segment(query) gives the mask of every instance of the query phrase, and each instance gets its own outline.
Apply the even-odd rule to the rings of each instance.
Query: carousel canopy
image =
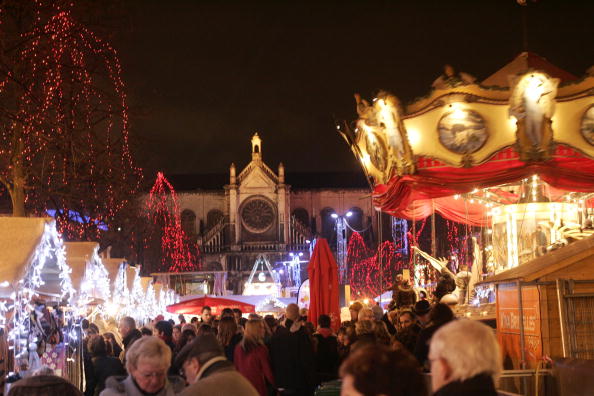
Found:
[[[594,192],[594,75],[588,75],[579,79],[533,54],[523,53],[480,84],[469,74],[455,72],[449,66],[434,83],[430,94],[403,108],[395,96],[382,91],[370,103],[356,95],[359,118],[355,128],[338,126],[341,132],[360,161],[374,187],[373,196],[376,207],[398,217],[410,219],[422,219],[435,211],[452,220],[484,226],[488,221],[484,206],[473,206],[469,200],[453,200],[455,194],[467,194],[494,187],[526,181],[534,176],[557,191]]]

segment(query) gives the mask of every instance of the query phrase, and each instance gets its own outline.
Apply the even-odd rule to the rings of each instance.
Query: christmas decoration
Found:
[[[363,239],[360,234],[355,232],[351,237],[348,244],[347,261],[350,272],[350,280],[351,290],[355,298],[368,297],[374,297],[380,295],[386,290],[392,287],[396,273],[406,266],[407,261],[399,251],[402,249],[401,244],[394,243],[390,241],[386,241],[381,244],[375,252],[365,246]]]
[[[146,206],[146,214],[154,226],[152,232],[145,241],[145,248],[148,249],[150,244],[160,243],[160,255],[161,265],[159,269],[164,272],[173,272],[196,271],[200,269],[200,263],[198,257],[197,247],[195,255],[190,248],[189,239],[184,232],[181,225],[180,211],[175,191],[173,187],[166,178],[162,172],[159,172],[150,193]]]
[[[142,171],[134,165],[128,145],[128,113],[120,64],[114,48],[76,20],[73,14],[74,3],[62,1],[24,0],[3,2],[0,8],[0,34],[2,38],[3,56],[0,68],[0,180],[10,195],[14,216],[24,216],[29,212],[41,215],[52,208],[60,233],[67,239],[99,240],[102,230],[128,202],[137,190]]]

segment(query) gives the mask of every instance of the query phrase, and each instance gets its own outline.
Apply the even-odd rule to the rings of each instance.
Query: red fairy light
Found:
[[[386,241],[381,244],[375,252],[367,247],[363,239],[359,233],[354,232],[351,236],[347,250],[347,262],[350,270],[351,290],[355,298],[368,297],[374,298],[392,287],[397,272],[403,268],[406,264],[400,251],[402,243],[396,244],[390,241]]]
[[[0,66],[0,101],[2,108],[0,139],[0,164],[0,179],[11,185],[16,181],[13,172],[16,166],[23,171],[25,182],[25,202],[29,210],[38,215],[47,215],[45,209],[54,209],[59,231],[68,239],[99,239],[101,231],[130,201],[138,190],[142,170],[134,165],[128,144],[129,137],[128,112],[120,62],[113,47],[75,20],[71,12],[72,5],[66,2],[37,0],[29,3],[25,0],[19,4],[33,10],[33,16],[15,41],[14,50],[5,57],[13,63],[5,62]],[[8,15],[0,5],[0,32],[5,38],[9,36],[4,30],[13,25],[5,23]]]

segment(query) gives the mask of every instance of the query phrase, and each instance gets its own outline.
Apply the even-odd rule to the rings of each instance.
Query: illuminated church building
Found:
[[[276,173],[263,160],[262,140],[257,133],[251,138],[251,162],[240,171],[231,163],[226,185],[222,175],[177,175],[170,178],[178,193],[182,225],[185,233],[197,241],[202,257],[202,271],[226,272],[226,287],[235,293],[240,293],[258,257],[263,257],[275,268],[302,252],[302,262],[309,259],[311,241],[317,236],[326,238],[334,250],[337,244],[336,225],[340,217],[349,214],[348,225],[355,230],[369,230],[362,235],[369,239],[373,239],[377,218],[370,197],[370,190],[363,174],[345,173],[286,173],[283,164],[279,164]],[[182,282],[191,288],[185,292],[201,292],[192,288],[191,283],[199,284],[200,274],[187,275]],[[302,263],[302,272],[305,279],[306,264]],[[208,291],[220,293],[220,289]]]

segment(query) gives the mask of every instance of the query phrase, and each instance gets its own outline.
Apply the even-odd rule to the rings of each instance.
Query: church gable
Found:
[[[246,174],[241,182],[240,186],[240,190],[248,189],[275,188],[277,183],[261,167],[255,166]]]

